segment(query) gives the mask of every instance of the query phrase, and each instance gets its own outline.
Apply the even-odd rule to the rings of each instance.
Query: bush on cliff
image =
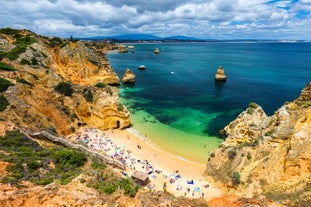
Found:
[[[16,69],[9,65],[5,63],[1,62],[0,63],[0,70],[9,71],[16,71]]]
[[[233,185],[237,186],[238,185],[240,184],[240,174],[238,172],[234,172],[232,176],[232,181]]]
[[[8,105],[9,107],[9,103],[4,95],[1,94],[0,97],[0,112],[5,110],[7,107]]]
[[[56,91],[66,96],[71,96],[73,92],[73,90],[71,84],[70,84],[66,82],[62,82],[58,84],[55,88]]]
[[[7,80],[3,78],[0,78],[0,92],[3,92],[7,90],[9,86],[13,86],[14,84]]]

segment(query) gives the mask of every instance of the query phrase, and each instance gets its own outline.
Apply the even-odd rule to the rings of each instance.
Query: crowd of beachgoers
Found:
[[[177,169],[173,171],[168,171],[154,164],[152,160],[148,160],[143,157],[137,155],[140,150],[142,150],[142,146],[138,143],[135,148],[126,146],[123,141],[118,139],[118,134],[114,130],[102,131],[92,127],[90,128],[82,128],[74,134],[67,137],[72,141],[78,143],[82,143],[87,146],[93,151],[106,154],[112,159],[123,163],[126,168],[125,170],[119,170],[122,176],[131,177],[136,172],[142,172],[149,176],[149,182],[144,187],[150,190],[159,191],[167,191],[177,196],[183,196],[193,198],[197,198],[202,197],[206,199],[210,196],[207,196],[211,189],[210,185],[203,177],[203,176],[198,179],[190,176],[186,177]],[[126,139],[130,139],[129,134]],[[155,159],[159,159],[156,156]]]

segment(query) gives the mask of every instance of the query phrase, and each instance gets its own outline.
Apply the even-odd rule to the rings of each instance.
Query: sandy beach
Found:
[[[149,174],[150,183],[144,187],[151,190],[162,191],[165,189],[176,196],[185,196],[191,198],[203,197],[207,201],[213,198],[221,196],[222,194],[220,190],[215,188],[204,179],[203,175],[205,168],[205,164],[191,161],[175,156],[157,148],[149,143],[148,139],[132,128],[130,128],[123,130],[115,130],[101,131],[94,128],[82,128],[76,133],[68,137],[73,141],[84,141],[90,148],[99,152],[107,154],[114,159],[120,160],[126,164],[126,171],[119,171],[124,176],[130,176],[136,171],[140,171]]]

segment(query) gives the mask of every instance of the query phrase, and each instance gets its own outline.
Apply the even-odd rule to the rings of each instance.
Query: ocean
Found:
[[[209,151],[218,147],[223,140],[217,132],[235,119],[241,112],[247,108],[250,102],[255,102],[261,106],[268,115],[272,114],[287,101],[291,101],[298,97],[304,86],[311,81],[311,43],[257,42],[202,42],[200,43],[170,43],[132,44],[135,48],[135,53],[122,53],[112,52],[107,55],[112,67],[121,79],[126,69],[130,68],[136,75],[136,84],[132,86],[122,85],[118,88],[120,99],[131,112],[132,127],[146,137],[148,141],[158,147],[184,159],[200,162],[206,162]],[[214,78],[216,71],[219,66],[223,67],[228,78],[226,82],[215,82]],[[146,71],[138,70],[138,65],[146,65]],[[153,54],[154,48],[159,48],[160,54]]]

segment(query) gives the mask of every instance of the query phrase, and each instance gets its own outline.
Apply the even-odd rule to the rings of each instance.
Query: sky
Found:
[[[19,29],[28,29],[42,35],[64,37],[77,37],[110,36],[125,34],[134,34],[139,33],[156,35],[161,37],[176,36],[187,36],[208,39],[280,39],[311,40],[311,0],[105,0],[7,0],[0,0],[0,28],[9,27]]]

